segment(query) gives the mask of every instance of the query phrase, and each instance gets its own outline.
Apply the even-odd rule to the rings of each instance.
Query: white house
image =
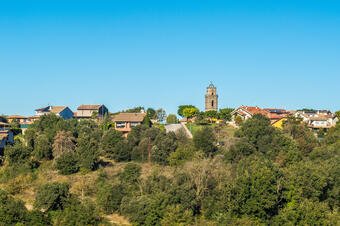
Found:
[[[337,122],[339,120],[336,115],[332,113],[328,110],[319,110],[315,111],[298,111],[295,113],[295,117],[299,117],[300,118],[306,123],[309,128],[316,129],[327,129],[335,126]]]

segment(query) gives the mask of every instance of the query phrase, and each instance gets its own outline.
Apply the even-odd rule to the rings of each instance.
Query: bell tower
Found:
[[[205,111],[217,111],[218,109],[218,96],[216,92],[216,88],[213,84],[212,81],[208,87],[207,86],[207,91],[205,97]]]

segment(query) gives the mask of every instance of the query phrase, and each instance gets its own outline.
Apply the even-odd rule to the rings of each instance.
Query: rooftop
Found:
[[[76,109],[79,110],[97,110],[102,106],[104,105],[81,105]]]
[[[114,116],[113,122],[142,122],[144,119],[146,115],[146,113],[119,113],[118,115]]]

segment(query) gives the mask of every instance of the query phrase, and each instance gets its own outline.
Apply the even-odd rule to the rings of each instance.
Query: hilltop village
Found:
[[[12,115],[4,115],[0,116],[0,126],[1,132],[0,141],[1,145],[0,148],[4,148],[5,144],[14,142],[14,137],[11,128],[19,130],[23,133],[28,128],[43,115],[54,114],[66,120],[70,119],[85,120],[94,120],[98,122],[105,120],[118,131],[122,132],[125,137],[134,126],[141,125],[147,121],[147,123],[165,124],[165,130],[173,131],[182,128],[187,131],[189,137],[193,136],[185,125],[189,122],[203,125],[211,123],[224,123],[236,128],[243,122],[257,114],[261,114],[269,118],[272,126],[282,129],[285,122],[289,118],[295,118],[305,124],[309,128],[318,136],[322,136],[339,121],[340,113],[335,114],[328,110],[303,109],[299,110],[292,110],[269,108],[261,108],[257,106],[240,106],[235,109],[230,108],[218,109],[218,96],[216,87],[212,83],[206,88],[205,101],[205,111],[201,113],[199,109],[192,105],[187,105],[179,106],[178,115],[182,118],[178,120],[176,115],[170,114],[167,119],[166,112],[162,109],[157,110],[150,108],[138,107],[124,111],[115,113],[110,113],[108,108],[104,104],[98,105],[80,105],[74,113],[68,106],[48,106],[36,109],[36,114],[32,116]],[[167,125],[178,124],[178,126],[166,126]]]
[[[200,225],[337,225],[340,220],[340,176],[340,134],[339,111],[334,113],[327,110],[309,109],[291,110],[242,105],[236,108],[220,108],[216,86],[211,84],[206,88],[204,112],[191,104],[178,106],[177,114],[168,114],[162,109],[138,107],[113,113],[104,105],[80,105],[75,112],[66,106],[49,106],[37,108],[34,116],[4,115],[0,116],[0,225]]]

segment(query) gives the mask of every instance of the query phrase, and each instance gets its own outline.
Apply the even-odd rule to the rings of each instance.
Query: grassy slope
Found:
[[[84,192],[84,198],[90,199],[96,202],[96,180],[100,171],[99,170],[87,173],[81,173],[70,175],[61,175],[54,169],[52,161],[44,161],[37,171],[30,173],[21,174],[13,179],[5,180],[0,180],[0,187],[12,194],[16,198],[18,198],[25,202],[26,207],[30,210],[32,210],[36,191],[38,187],[48,182],[65,182],[69,183],[71,187],[70,192],[77,195],[80,199],[82,196],[82,189]],[[116,180],[119,174],[127,163],[115,163],[111,160],[103,159],[106,164],[104,170],[109,179]],[[106,219],[114,225],[130,225],[127,219],[117,214],[107,215],[102,214]],[[147,172],[145,164],[140,164],[143,169],[143,174],[146,170]],[[1,167],[0,173],[3,173],[4,167]]]
[[[189,130],[190,130],[193,135],[200,129],[204,128],[205,127],[209,127],[213,128],[219,125],[220,124],[214,124],[198,125],[193,123],[189,123],[187,124],[186,125]],[[236,128],[230,125],[225,125],[227,126],[224,126],[221,132],[224,133],[228,134],[232,138],[236,130]]]

